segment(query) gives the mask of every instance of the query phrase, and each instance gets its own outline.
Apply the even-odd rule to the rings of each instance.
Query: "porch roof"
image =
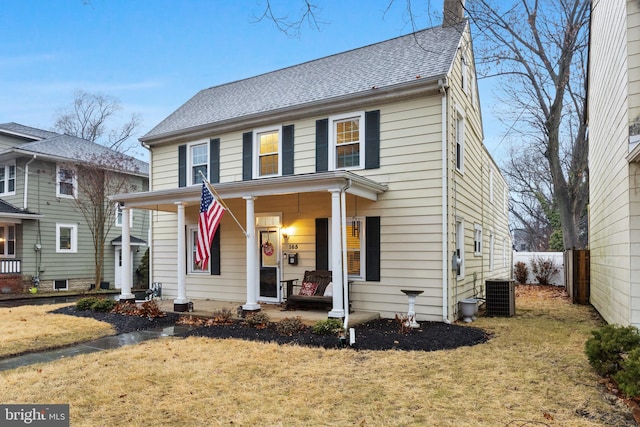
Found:
[[[327,191],[334,189],[344,189],[347,193],[375,201],[379,195],[387,190],[387,186],[349,171],[333,171],[310,174],[293,175],[234,182],[218,183],[214,184],[215,189],[222,199],[230,199],[251,196],[269,196],[310,192]],[[120,202],[130,208],[177,212],[176,202],[182,202],[188,205],[199,205],[201,196],[201,185],[193,185],[188,187],[181,187],[154,191],[118,194],[110,197],[112,201]]]

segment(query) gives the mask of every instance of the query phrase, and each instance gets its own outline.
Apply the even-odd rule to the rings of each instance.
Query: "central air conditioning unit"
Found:
[[[486,316],[501,316],[506,317],[515,316],[515,286],[513,280],[505,279],[494,279],[486,281]]]

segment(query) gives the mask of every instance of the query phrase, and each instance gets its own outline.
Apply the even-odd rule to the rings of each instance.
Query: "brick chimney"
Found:
[[[443,15],[443,22],[442,27],[448,27],[453,26],[461,22],[464,18],[464,10],[465,0],[444,0]]]

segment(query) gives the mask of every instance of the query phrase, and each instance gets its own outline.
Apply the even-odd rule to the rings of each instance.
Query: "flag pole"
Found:
[[[221,197],[217,192],[213,186],[207,179],[202,172],[203,171],[198,171],[200,175],[209,189],[216,198],[223,206],[229,213],[240,228],[245,236],[248,237],[248,234],[244,228],[240,223]]]

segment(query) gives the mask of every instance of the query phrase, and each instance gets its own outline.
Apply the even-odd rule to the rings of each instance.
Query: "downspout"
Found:
[[[348,280],[347,257],[346,249],[347,245],[346,238],[346,192],[352,185],[352,181],[350,178],[347,184],[341,190],[341,228],[342,250],[342,262],[343,266],[342,270],[343,276],[343,296],[344,300],[345,314],[343,326],[345,333],[348,331],[349,313],[349,291]],[[354,340],[354,337],[350,338]]]
[[[153,213],[154,211],[150,209],[148,214],[149,218],[149,225],[147,238],[148,244],[148,249],[149,253],[147,258],[148,262],[148,289],[153,289],[154,278],[153,275],[153,241],[152,242],[153,234]],[[151,181],[152,175],[152,171],[151,167],[152,163],[152,156],[153,154],[149,145],[141,141],[141,146],[147,150],[149,154],[149,166],[148,187],[148,191],[152,191]]]
[[[26,210],[28,206],[28,184],[29,168],[29,164],[33,162],[36,158],[37,156],[34,154],[32,158],[25,164],[24,173],[24,181],[23,202],[23,209]]]
[[[449,262],[448,239],[448,148],[447,125],[447,94],[448,84],[446,78],[443,80],[439,80],[440,92],[442,95],[441,111],[442,117],[442,151],[441,155],[442,159],[442,255],[442,312],[443,322],[450,323],[449,319],[448,304]]]

